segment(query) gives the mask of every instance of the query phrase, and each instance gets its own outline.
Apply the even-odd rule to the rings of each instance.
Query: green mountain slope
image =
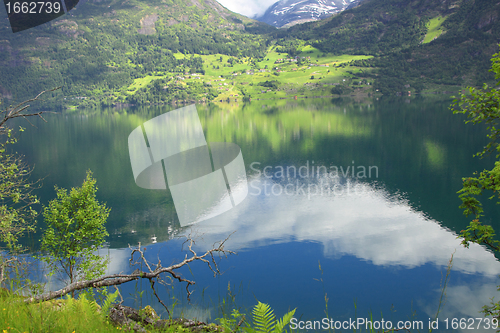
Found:
[[[328,19],[300,26],[293,27],[287,31],[293,36],[312,41],[315,46],[325,51],[337,53],[374,54],[384,54],[391,50],[399,50],[420,44],[426,33],[426,21],[431,17],[450,14],[457,6],[449,0],[442,1],[430,0],[366,0],[359,6]]]
[[[324,95],[360,91],[365,93],[371,90],[387,94],[427,91],[431,89],[457,90],[468,85],[480,86],[484,82],[493,82],[493,75],[489,72],[491,55],[497,51],[500,40],[500,0],[366,0],[359,6],[327,19],[280,30],[231,12],[213,0],[84,0],[68,14],[45,25],[13,34],[5,19],[0,24],[0,98],[5,104],[35,96],[41,91],[60,86],[64,87],[46,98],[44,106],[56,107],[162,103],[205,100],[217,101],[241,98],[282,98],[306,95]],[[0,6],[0,17],[7,17],[4,7]],[[334,92],[332,86],[341,84]]]
[[[267,48],[266,39],[255,33],[271,27],[229,11],[213,0],[139,0],[99,1],[95,0],[82,3],[68,14],[44,25],[15,34],[11,32],[7,19],[2,21],[0,28],[0,96],[7,102],[11,99],[19,100],[36,95],[39,91],[63,85],[62,91],[57,91],[49,99],[55,107],[63,104],[61,96],[80,99],[90,106],[102,100],[113,99],[113,95],[131,85],[136,78],[144,77],[148,74],[162,76],[166,72],[203,72],[201,57],[192,57],[177,59],[174,55],[179,52],[185,54],[213,54],[218,53],[235,56],[262,56]],[[0,17],[7,17],[4,6],[0,6]]]
[[[462,1],[456,11],[447,17],[442,24],[443,33],[429,43],[411,47],[401,52],[394,52],[374,61],[373,64],[380,67],[379,73],[380,77],[379,86],[381,90],[393,90],[400,91],[401,87],[408,84],[422,88],[433,84],[467,86],[480,86],[485,82],[494,84],[494,75],[489,72],[491,56],[498,51],[498,44],[500,40],[500,23],[499,19],[500,1],[475,0],[471,1]]]
[[[329,19],[291,28],[285,33],[287,38],[301,38],[325,52],[376,55],[372,60],[359,65],[373,67],[377,67],[375,88],[384,93],[407,91],[409,86],[422,90],[437,84],[462,86],[471,85],[482,85],[482,82],[492,82],[494,76],[488,74],[491,55],[497,51],[500,40],[500,1],[496,0],[367,0],[360,6]]]

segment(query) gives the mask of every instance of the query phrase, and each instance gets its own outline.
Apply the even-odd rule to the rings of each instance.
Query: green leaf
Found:
[[[253,315],[253,322],[257,332],[267,333],[271,333],[274,329],[275,325],[275,316],[272,310],[268,304],[262,303],[259,301],[252,311]]]
[[[277,333],[282,333],[286,325],[288,325],[290,321],[295,313],[296,309],[293,309],[284,315],[283,318],[277,321],[274,332]]]
[[[106,317],[108,314],[111,307],[116,300],[119,295],[119,290],[116,290],[115,293],[109,294],[107,296],[101,308],[101,313],[103,317]]]

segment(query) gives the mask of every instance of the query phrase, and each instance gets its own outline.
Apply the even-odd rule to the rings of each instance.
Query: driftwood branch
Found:
[[[59,87],[40,92],[36,97],[26,100],[14,106],[9,107],[0,113],[4,113],[3,117],[0,121],[0,129],[2,129],[7,121],[10,119],[21,117],[25,119],[33,126],[33,124],[26,117],[36,116],[40,117],[43,121],[47,122],[46,121],[41,114],[49,112],[47,111],[41,111],[33,113],[21,113],[25,110],[31,106],[27,103],[30,103],[34,101],[41,100],[40,96],[47,92],[51,92],[59,89],[62,87]]]
[[[134,264],[134,254],[138,253],[140,257],[141,262],[145,264],[148,269],[144,271],[137,269],[132,274],[117,274],[107,275],[90,280],[77,281],[57,291],[51,292],[33,297],[26,298],[24,301],[30,303],[45,301],[61,297],[72,292],[88,288],[97,288],[111,286],[115,286],[132,281],[140,279],[147,279],[151,282],[155,280],[161,281],[161,274],[166,273],[179,282],[185,282],[188,300],[192,293],[189,289],[190,286],[195,284],[195,282],[184,278],[174,271],[194,261],[201,261],[207,264],[210,270],[216,275],[221,274],[215,259],[216,255],[226,257],[230,254],[235,254],[235,252],[224,249],[225,243],[229,237],[215,244],[213,248],[200,255],[195,252],[193,248],[195,241],[188,236],[186,241],[190,255],[186,254],[185,258],[180,262],[166,267],[162,267],[160,260],[153,269],[146,259],[139,243],[138,247],[133,249],[129,246],[132,250],[130,262]]]
[[[157,299],[160,303],[166,310],[169,317],[171,316],[170,312],[168,308],[158,295],[154,287],[154,283],[155,283],[154,279],[150,279],[150,282],[152,290]]]

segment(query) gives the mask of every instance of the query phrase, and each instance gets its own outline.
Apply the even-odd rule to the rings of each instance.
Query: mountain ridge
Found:
[[[287,28],[296,24],[320,20],[341,12],[351,6],[359,4],[361,0],[280,0],[272,5],[260,16],[256,18],[258,20],[279,28]]]

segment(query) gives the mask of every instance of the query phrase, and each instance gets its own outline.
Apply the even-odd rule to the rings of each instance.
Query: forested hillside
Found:
[[[456,11],[447,17],[442,24],[442,33],[435,40],[423,45],[413,46],[401,52],[393,52],[373,61],[372,64],[379,67],[379,87],[389,91],[397,90],[404,84],[420,85],[422,88],[431,84],[470,86],[480,87],[484,83],[495,84],[494,74],[490,72],[492,55],[499,51],[500,35],[500,23],[499,19],[500,7],[500,1],[484,0],[462,1]]]
[[[293,27],[286,32],[280,32],[281,37],[305,39],[324,52],[375,55],[376,57],[358,65],[378,68],[375,87],[384,93],[406,91],[409,85],[421,90],[433,84],[464,86],[469,85],[482,85],[482,82],[493,82],[493,75],[487,75],[491,56],[497,51],[500,40],[500,1],[496,0],[367,0],[360,6],[328,19]]]
[[[62,91],[54,92],[53,106],[62,105],[62,98],[77,98],[90,107],[100,101],[113,100],[112,94],[129,86],[134,79],[148,74],[161,75],[165,72],[203,72],[201,57],[176,59],[174,53],[193,54],[213,54],[217,53],[235,56],[262,56],[267,48],[266,38],[254,33],[271,27],[229,11],[213,0],[149,0],[99,1],[83,2],[68,14],[59,19],[29,30],[13,34],[6,19],[0,24],[0,95],[7,100],[19,100],[36,95],[40,91],[62,85]],[[7,18],[4,6],[0,6],[0,17]]]

